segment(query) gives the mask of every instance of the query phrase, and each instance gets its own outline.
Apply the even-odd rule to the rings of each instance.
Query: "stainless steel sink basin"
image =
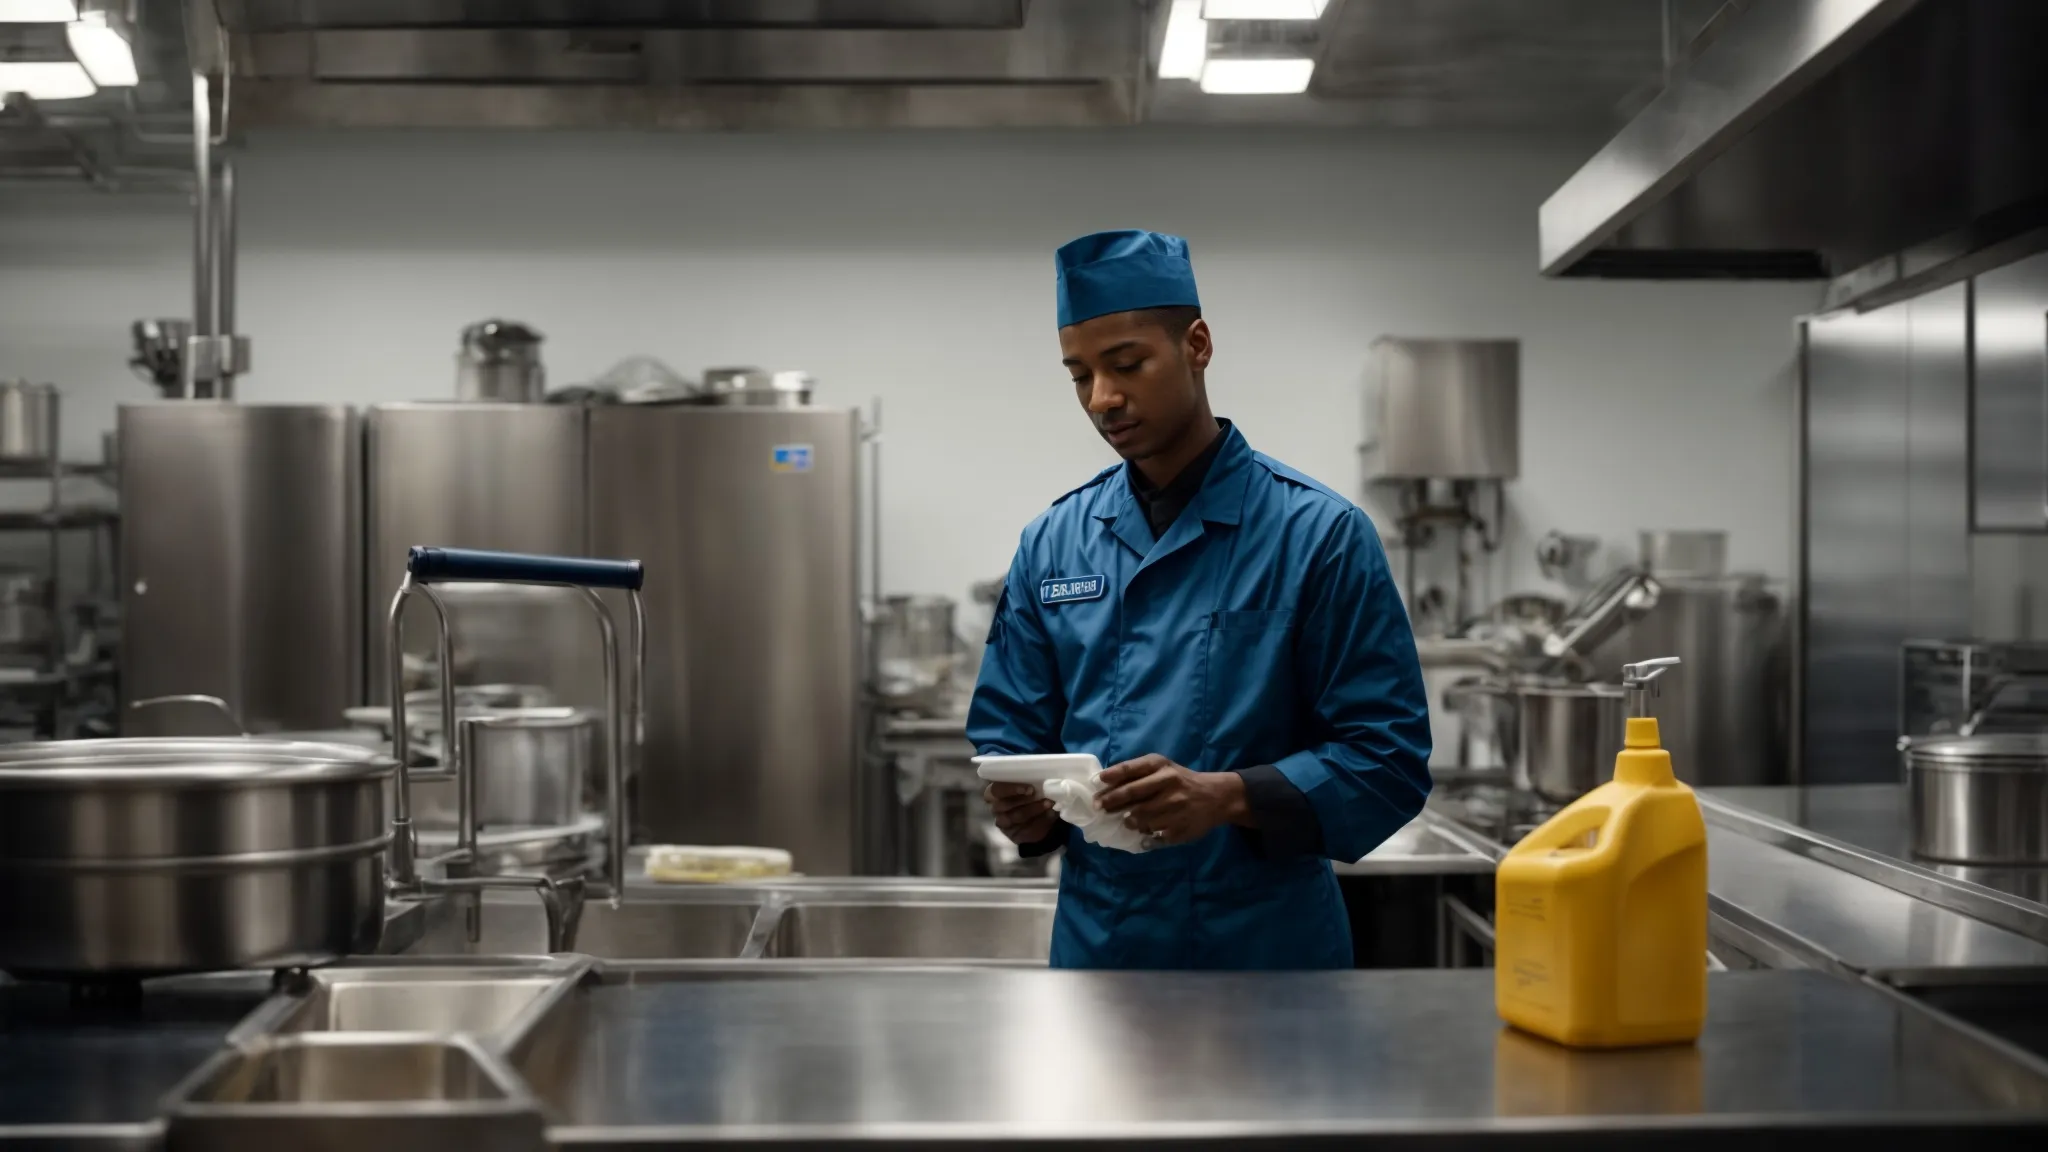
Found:
[[[1053,892],[1045,892],[1027,900],[972,899],[921,900],[914,898],[875,900],[854,898],[819,902],[799,901],[787,906],[768,941],[765,956],[781,958],[914,959],[994,960],[1044,964],[1049,953],[1054,912]]]
[[[231,1055],[190,1096],[194,1103],[251,1104],[314,1103],[381,1103],[409,1101],[504,1100],[516,1090],[492,1075],[476,1049],[455,1038],[406,1036],[269,1038]]]
[[[684,889],[635,889],[618,909],[599,899],[585,903],[573,951],[605,959],[729,959],[741,956],[758,912],[768,899],[767,892],[728,888]],[[402,954],[411,957],[435,956],[537,954],[547,951],[545,914],[537,898],[519,893],[488,893],[483,900],[481,941],[468,942],[462,915],[455,909],[432,916],[420,939]]]
[[[236,1152],[304,1147],[364,1147],[386,1152],[444,1152],[449,1148],[539,1149],[545,1145],[541,1115],[525,1086],[488,1053],[466,1038],[356,1033],[317,1033],[292,1036],[266,1036],[220,1054],[174,1095],[169,1108],[169,1146]]]
[[[333,1032],[393,1032],[494,1036],[513,1026],[558,981],[558,975],[511,975],[502,970],[469,968],[429,969],[364,969],[320,971],[311,975],[313,986],[298,1008],[277,1028],[280,1033]]]

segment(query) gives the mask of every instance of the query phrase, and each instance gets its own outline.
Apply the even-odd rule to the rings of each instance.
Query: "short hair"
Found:
[[[1157,324],[1176,340],[1184,337],[1194,322],[1202,317],[1201,308],[1195,305],[1178,305],[1148,308],[1136,310],[1141,323]]]

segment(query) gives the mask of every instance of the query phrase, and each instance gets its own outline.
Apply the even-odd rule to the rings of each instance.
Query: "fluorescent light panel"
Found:
[[[103,13],[94,12],[86,14],[66,28],[70,49],[99,87],[130,87],[138,84],[138,76],[131,44],[119,30],[109,25]]]
[[[1203,0],[1201,16],[1207,20],[1312,20],[1320,18],[1327,5],[1327,0]]]
[[[1164,79],[1199,80],[1207,53],[1207,26],[1201,15],[1202,0],[1172,0],[1159,67],[1159,76]]]
[[[1200,81],[1201,91],[1211,94],[1292,94],[1306,91],[1314,69],[1313,59],[1212,59],[1206,63]]]
[[[0,0],[0,23],[65,23],[76,19],[78,15],[75,0]]]
[[[58,100],[82,98],[93,95],[97,88],[83,66],[75,62],[54,61],[0,63],[0,93],[20,92],[36,100]]]

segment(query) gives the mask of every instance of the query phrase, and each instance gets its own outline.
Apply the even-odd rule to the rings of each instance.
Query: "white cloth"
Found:
[[[1102,788],[1100,773],[1096,773],[1086,781],[1067,779],[1047,780],[1042,787],[1043,795],[1054,802],[1054,811],[1069,824],[1079,828],[1087,841],[1104,847],[1130,852],[1147,851],[1145,834],[1128,826],[1120,815],[1103,812],[1094,804],[1094,797]]]

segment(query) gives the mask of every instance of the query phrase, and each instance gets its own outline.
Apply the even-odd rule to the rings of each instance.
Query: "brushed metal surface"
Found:
[[[366,415],[368,597],[383,606],[403,577],[407,548],[424,545],[577,556],[587,554],[585,524],[585,415],[582,407],[521,404],[412,403],[373,406]],[[553,689],[562,702],[593,707],[600,703],[602,672],[591,636],[590,611],[573,589],[450,584],[439,589],[449,609],[459,683],[539,684]],[[383,615],[373,612],[364,632],[369,701],[386,701]],[[430,609],[415,602],[406,608],[409,655],[431,658],[436,633]]]
[[[1803,604],[1799,623],[1800,781],[1809,785],[1897,779],[1896,720],[1901,645],[1905,640],[1970,635],[1968,516],[1968,285],[1957,285],[1917,299],[1866,313],[1817,316],[1805,324],[1802,527]]]
[[[1517,340],[1425,340],[1383,337],[1372,343],[1366,382],[1366,423],[1361,451],[1367,479],[1436,478],[1515,478],[1519,471],[1519,420],[1518,415],[1520,344]]]
[[[1935,972],[1947,980],[1964,980],[2005,969],[2048,966],[2048,944],[1912,896],[1823,862],[1757,841],[1741,832],[1712,823],[1708,828],[1709,885],[1717,914],[1738,916],[1774,936],[1796,942],[1806,965],[1840,973],[1918,979]]]
[[[939,1137],[958,1143],[1026,1138],[1163,1146],[1176,1139],[1285,1141],[1385,1135],[1398,1144],[1447,1143],[1464,1134],[1552,1138],[1625,1125],[1724,1147],[1732,1130],[1770,1127],[1809,1133],[1828,1126],[2023,1120],[2046,1103],[2040,1071],[2006,1060],[2011,1079],[1987,1085],[1957,1055],[1973,1045],[1938,1019],[1865,986],[1808,972],[1712,973],[1706,1028],[1697,1044],[1626,1052],[1577,1052],[1503,1028],[1494,1012],[1491,970],[1297,973],[1069,972],[1002,968],[911,972],[612,972],[574,996],[571,1010],[540,1028],[511,1062],[557,1118],[557,1137],[629,1137],[644,1148],[668,1140],[800,1141],[809,1147]]]
[[[241,967],[309,964],[376,948],[384,920],[383,852],[389,840],[382,790],[391,760],[362,749],[308,744],[172,738],[17,744],[0,755],[0,968],[20,974],[155,973]]]
[[[2041,254],[1980,274],[1975,280],[1974,413],[1972,422],[1975,526],[1980,530],[2048,531],[2048,395],[2048,254]]]
[[[362,694],[361,451],[359,419],[346,407],[170,403],[122,406],[119,413],[123,630],[119,658],[123,732],[133,735],[215,733],[214,720],[188,709],[158,709],[129,714],[127,702],[158,696],[203,692],[224,699],[252,732],[332,728]]]
[[[860,683],[856,553],[858,417],[840,410],[616,406],[591,411],[591,554],[640,557],[646,564],[645,602],[651,634],[661,639],[649,652],[645,743],[639,767],[638,816],[645,835],[655,842],[752,844],[788,849],[803,872],[835,875],[862,870],[855,842],[855,810],[866,785],[856,748]],[[809,470],[777,471],[776,447],[807,445]]]

